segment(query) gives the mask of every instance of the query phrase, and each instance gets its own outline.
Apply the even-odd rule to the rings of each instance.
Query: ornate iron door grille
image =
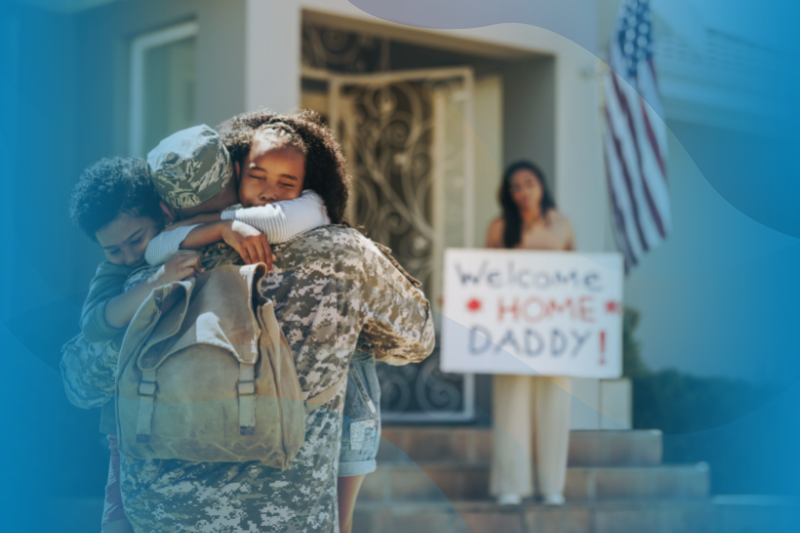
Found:
[[[472,134],[470,130],[473,75],[469,68],[364,75],[330,77],[330,122],[335,128],[345,150],[353,180],[352,196],[348,218],[353,225],[361,225],[371,238],[390,247],[397,259],[410,274],[421,281],[436,313],[437,332],[441,322],[440,305],[443,250],[447,247],[472,247]],[[403,367],[377,366],[383,394],[381,405],[383,419],[388,422],[468,421],[473,418],[474,379],[472,375],[446,374],[439,369],[438,347],[427,361]]]

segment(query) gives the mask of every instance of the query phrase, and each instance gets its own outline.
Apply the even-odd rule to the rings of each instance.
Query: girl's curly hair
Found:
[[[290,137],[295,133],[303,143],[289,142],[305,153],[305,168],[304,189],[313,189],[323,200],[332,223],[339,224],[344,223],[344,214],[348,199],[348,190],[350,177],[347,172],[345,159],[340,146],[327,126],[323,124],[319,115],[311,111],[302,111],[289,115],[280,114],[267,110],[259,110],[240,114],[219,124],[216,128],[233,161],[237,161],[241,164],[250,152],[251,144],[254,134],[260,130],[275,130]]]

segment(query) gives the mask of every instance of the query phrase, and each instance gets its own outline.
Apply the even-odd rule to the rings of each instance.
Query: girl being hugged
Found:
[[[300,233],[327,224],[342,224],[348,197],[349,176],[341,149],[328,128],[322,124],[317,114],[307,111],[292,115],[280,115],[265,110],[238,115],[219,125],[217,129],[233,163],[238,181],[236,193],[240,205],[229,207],[232,195],[222,193],[218,204],[210,207],[224,211],[199,214],[197,209],[178,212],[178,216],[191,217],[173,226],[175,237],[162,232],[165,252],[157,257],[163,261],[176,248],[175,243],[180,239],[180,248],[201,248],[222,240],[235,248],[245,262],[271,262],[271,252],[267,246],[266,258],[261,255],[262,244],[255,235],[251,244],[241,243],[242,228],[232,231],[231,221],[241,222],[263,233],[264,243],[275,244],[288,240]],[[380,437],[380,387],[375,368],[375,357],[368,352],[356,351],[349,368],[339,460],[338,497],[340,531],[350,533],[355,502],[365,475],[376,470],[376,458]],[[207,212],[214,199],[201,206]],[[204,259],[203,267],[212,268]]]
[[[181,208],[179,199],[168,200],[175,195],[175,174],[170,167],[175,158],[169,156],[174,152],[172,147],[184,132],[179,132],[164,141],[148,157],[154,183],[159,193],[175,211],[175,217],[184,219],[172,225],[150,242],[145,256],[149,264],[156,265],[166,261],[180,249],[201,249],[223,240],[235,249],[245,263],[264,262],[271,265],[272,256],[269,245],[284,242],[303,232],[326,224],[341,223],[347,196],[347,172],[332,172],[323,177],[314,163],[320,161],[334,161],[339,158],[338,146],[325,146],[301,128],[314,123],[308,114],[285,116],[269,114],[269,120],[252,131],[247,141],[247,151],[241,148],[242,140],[223,138],[223,143],[237,141],[229,150],[237,179],[233,179],[210,199],[192,207]],[[204,260],[204,267],[216,266]],[[244,155],[239,160],[233,155]]]

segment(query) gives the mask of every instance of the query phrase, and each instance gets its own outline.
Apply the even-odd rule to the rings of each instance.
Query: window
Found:
[[[178,130],[192,126],[195,122],[196,48],[197,23],[189,22],[140,36],[133,40],[131,48],[131,92],[129,126],[129,155],[134,156],[143,156],[158,144],[160,140]]]

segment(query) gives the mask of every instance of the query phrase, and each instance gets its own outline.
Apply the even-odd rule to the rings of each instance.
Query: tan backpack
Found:
[[[306,413],[330,400],[339,390],[346,376],[320,394],[305,401],[288,344],[276,320],[272,302],[263,299],[255,286],[266,270],[264,263],[246,266],[228,265],[200,274],[194,279],[157,288],[141,306],[132,321],[121,349],[117,372],[117,423],[120,451],[128,460],[165,459],[210,462],[241,462],[257,460],[276,468],[287,468],[304,442]]]

